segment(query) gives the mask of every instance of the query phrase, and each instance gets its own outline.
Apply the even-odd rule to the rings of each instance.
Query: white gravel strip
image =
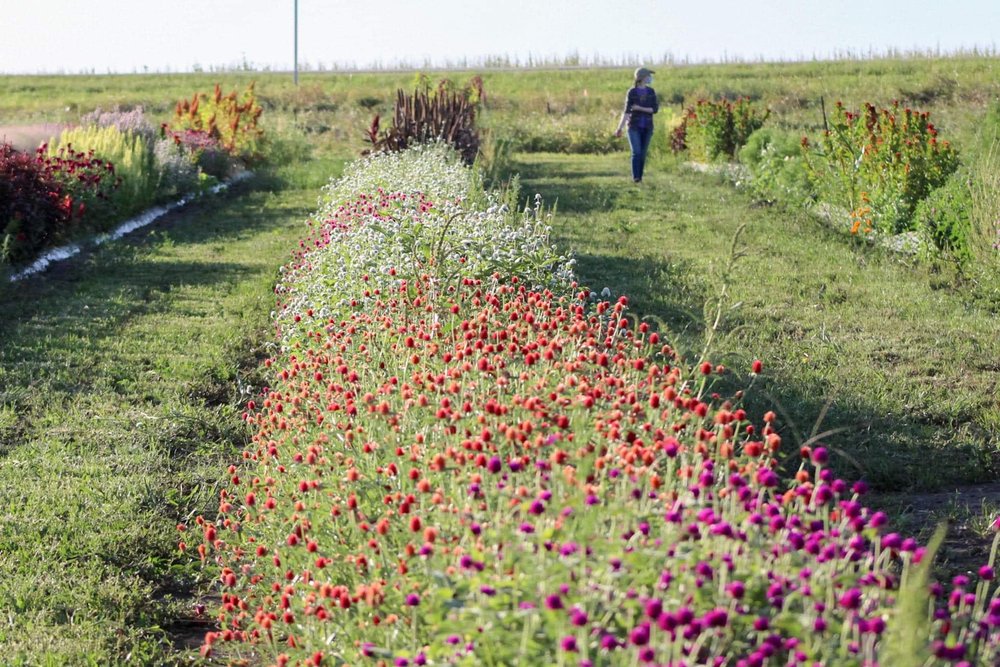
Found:
[[[84,246],[98,246],[110,241],[116,240],[138,229],[148,225],[167,213],[188,203],[197,198],[197,195],[187,195],[179,200],[163,206],[159,206],[149,209],[141,214],[122,223],[111,232],[94,237],[84,244],[71,244],[51,249],[42,254],[31,265],[10,276],[10,282],[14,282],[45,270],[53,263],[67,259],[81,252]],[[211,188],[208,193],[214,194],[226,189],[231,185],[247,179],[253,174],[248,171],[243,171],[235,175],[230,179]]]

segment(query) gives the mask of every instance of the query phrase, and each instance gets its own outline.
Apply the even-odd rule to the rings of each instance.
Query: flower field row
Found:
[[[782,475],[775,462],[782,443],[770,412],[755,424],[737,404],[710,393],[714,377],[732,371],[707,363],[689,370],[660,336],[629,313],[627,298],[603,302],[574,282],[570,261],[553,250],[541,205],[518,212],[513,196],[483,192],[475,173],[444,147],[430,147],[368,158],[323,191],[318,215],[277,285],[279,353],[265,362],[271,385],[246,406],[255,436],[220,496],[219,514],[182,527],[182,547],[195,549],[217,576],[222,595],[218,630],[207,633],[202,653],[235,660],[254,657],[276,665],[386,664],[679,665],[991,665],[1000,654],[1000,615],[992,559],[974,575],[943,584],[927,584],[928,552],[913,540],[888,531],[886,516],[863,505],[864,485],[833,478],[823,446],[803,447],[798,472]],[[763,371],[755,361],[748,378]]]
[[[40,250],[59,244],[83,232],[102,232],[159,202],[209,189],[259,158],[263,132],[257,125],[262,109],[256,104],[252,87],[238,100],[235,91],[224,97],[217,85],[212,96],[201,94],[178,104],[173,122],[154,128],[140,107],[129,111],[96,111],[82,117],[79,127],[69,128],[31,154],[16,150],[9,144],[0,142],[0,265],[33,259]]]

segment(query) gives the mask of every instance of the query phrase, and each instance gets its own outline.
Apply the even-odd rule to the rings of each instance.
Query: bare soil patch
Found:
[[[0,125],[0,143],[7,142],[17,149],[24,151],[32,151],[42,143],[57,135],[64,129],[65,125],[53,123],[40,123],[27,125]]]
[[[922,493],[905,493],[880,495],[873,499],[872,505],[883,509],[890,515],[894,529],[902,534],[918,536],[924,544],[941,522],[948,528],[945,539],[935,561],[939,574],[947,576],[975,571],[987,561],[995,533],[990,526],[1000,514],[1000,482],[982,484],[961,486],[949,491]]]

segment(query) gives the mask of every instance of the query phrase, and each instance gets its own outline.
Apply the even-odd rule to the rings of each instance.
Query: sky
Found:
[[[1000,0],[650,0],[298,0],[299,60],[300,68],[351,68],[475,64],[488,57],[503,56],[520,63],[577,55],[584,60],[635,64],[660,61],[789,60],[883,53],[888,50],[949,52],[977,48],[994,51],[1000,38]],[[248,67],[291,71],[294,61],[294,0],[0,0],[0,73],[123,73]]]

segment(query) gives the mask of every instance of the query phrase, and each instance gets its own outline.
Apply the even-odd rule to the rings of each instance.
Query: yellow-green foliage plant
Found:
[[[78,151],[93,151],[95,156],[112,164],[116,174],[121,180],[121,184],[111,196],[115,215],[124,217],[140,211],[152,204],[156,198],[159,179],[151,145],[139,134],[121,131],[115,127],[84,126],[63,131],[57,139],[49,143],[48,153],[53,156],[60,148],[69,147]]]

